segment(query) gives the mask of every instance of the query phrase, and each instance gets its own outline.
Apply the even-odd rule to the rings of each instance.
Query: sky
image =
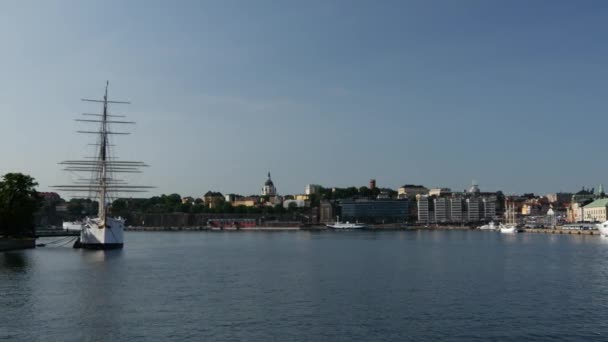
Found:
[[[60,170],[59,161],[91,155],[90,137],[74,133],[84,125],[73,121],[80,113],[101,111],[95,103],[80,102],[80,98],[101,98],[106,80],[110,80],[110,98],[131,101],[132,105],[110,107],[111,113],[126,114],[138,124],[129,130],[134,134],[116,138],[115,152],[121,159],[146,161],[151,167],[130,179],[136,184],[157,186],[150,195],[165,193],[200,196],[209,190],[245,194],[259,193],[269,170],[280,194],[302,193],[306,184],[320,184],[328,187],[363,186],[375,177],[378,186],[396,188],[406,183],[463,190],[475,180],[483,191],[501,190],[506,193],[574,191],[607,182],[608,159],[605,152],[608,105],[608,1],[500,1],[488,0],[360,1],[350,0],[264,1],[14,1],[0,1],[0,119],[0,174],[19,171],[36,177],[41,192],[74,179]]]

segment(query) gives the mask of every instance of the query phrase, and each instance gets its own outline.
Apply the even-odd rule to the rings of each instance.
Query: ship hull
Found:
[[[603,225],[598,225],[597,227],[599,231],[601,236],[606,237],[608,237],[608,225],[607,227],[605,222]]]
[[[512,234],[517,233],[517,230],[515,226],[511,226],[507,225],[508,226],[501,226],[500,229],[500,233],[507,234]]]
[[[325,226],[331,229],[340,230],[359,229],[365,229],[368,227],[364,225],[339,225],[329,224]]]
[[[91,219],[86,222],[81,232],[80,241],[73,246],[76,248],[101,250],[112,249],[121,249],[124,245],[123,241],[124,223],[123,219],[107,218],[106,221],[105,227],[100,227],[100,219]]]

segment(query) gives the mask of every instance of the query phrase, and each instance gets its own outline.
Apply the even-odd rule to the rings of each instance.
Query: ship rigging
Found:
[[[65,171],[81,174],[88,172],[89,176],[78,178],[73,184],[53,186],[56,190],[76,193],[76,197],[96,198],[99,204],[98,216],[94,218],[86,218],[82,223],[81,236],[74,246],[92,249],[107,249],[124,248],[123,235],[125,219],[112,217],[110,212],[112,200],[121,194],[145,192],[154,187],[130,185],[125,179],[119,178],[119,174],[142,173],[141,169],[149,166],[145,163],[140,161],[127,161],[119,160],[111,153],[113,145],[111,137],[131,134],[127,132],[118,132],[111,129],[115,125],[132,125],[136,122],[122,120],[127,116],[110,114],[108,108],[109,104],[131,104],[126,101],[112,101],[108,99],[108,92],[109,82],[106,83],[103,99],[82,99],[82,101],[99,103],[103,105],[101,113],[82,113],[86,118],[74,119],[81,123],[98,125],[98,130],[79,130],[78,133],[93,135],[97,137],[96,143],[91,145],[96,146],[95,156],[86,158],[82,160],[67,160],[59,163]]]

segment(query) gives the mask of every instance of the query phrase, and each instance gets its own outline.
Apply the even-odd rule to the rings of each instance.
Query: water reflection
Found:
[[[28,261],[27,257],[24,252],[5,252],[0,254],[0,257],[2,266],[15,271],[26,271],[28,267]]]

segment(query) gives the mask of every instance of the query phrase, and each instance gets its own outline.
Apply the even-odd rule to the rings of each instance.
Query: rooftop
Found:
[[[608,207],[608,198],[604,198],[602,199],[598,199],[584,206],[584,208],[601,208]]]

